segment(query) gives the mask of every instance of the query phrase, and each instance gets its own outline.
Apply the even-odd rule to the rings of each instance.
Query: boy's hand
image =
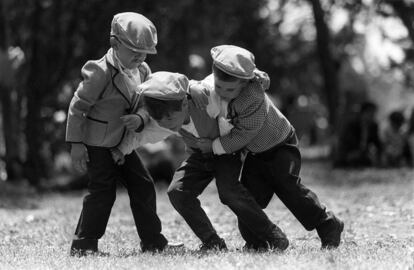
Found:
[[[123,153],[117,148],[111,148],[110,151],[113,159],[115,163],[115,164],[119,165],[123,165],[125,161],[125,157]]]
[[[125,115],[120,117],[123,122],[124,125],[127,129],[135,131],[137,129],[143,124],[142,121],[142,120],[138,115],[134,114],[128,114],[130,115]]]
[[[213,152],[212,145],[212,140],[207,138],[199,138],[197,142],[197,146],[201,151],[203,153],[209,153]]]
[[[200,109],[201,110],[205,110],[208,104],[208,98],[210,94],[208,90],[200,84],[198,83],[196,84],[192,84],[189,89],[189,95],[190,93],[192,99],[195,104],[196,108]]]
[[[71,153],[72,163],[75,169],[81,173],[85,173],[87,170],[87,162],[89,162],[89,158],[88,153],[86,148],[83,144],[79,143],[73,143],[71,146]]]

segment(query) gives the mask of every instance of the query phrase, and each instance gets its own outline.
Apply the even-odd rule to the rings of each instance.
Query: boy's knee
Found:
[[[169,199],[172,204],[175,208],[181,208],[185,203],[188,196],[187,193],[184,192],[177,189],[169,189],[167,192]]]
[[[239,200],[235,193],[230,190],[226,189],[219,191],[219,198],[221,202],[225,205],[230,206],[235,206],[238,202]]]

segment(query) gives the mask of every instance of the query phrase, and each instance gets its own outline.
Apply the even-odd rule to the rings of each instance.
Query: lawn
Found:
[[[355,171],[331,170],[325,163],[309,162],[303,165],[302,173],[303,183],[314,190],[325,205],[339,215],[345,222],[345,231],[341,248],[331,251],[321,251],[319,240],[315,231],[309,232],[304,229],[275,197],[265,212],[286,232],[291,242],[287,251],[281,254],[269,252],[265,253],[247,253],[238,250],[244,244],[237,230],[235,217],[225,206],[221,205],[215,192],[214,184],[209,186],[201,198],[202,203],[221,237],[225,239],[230,250],[224,253],[201,254],[196,251],[200,243],[181,218],[170,205],[163,186],[158,186],[158,212],[162,221],[164,234],[171,240],[184,242],[187,249],[179,253],[141,254],[139,250],[139,239],[136,233],[127,196],[123,189],[119,190],[117,200],[114,206],[105,235],[100,242],[100,249],[111,254],[107,257],[72,258],[68,256],[70,242],[81,209],[83,192],[65,193],[51,193],[39,195],[29,191],[23,191],[5,183],[0,183],[0,269],[182,269],[414,269],[414,171],[409,169],[393,170],[367,170]]]

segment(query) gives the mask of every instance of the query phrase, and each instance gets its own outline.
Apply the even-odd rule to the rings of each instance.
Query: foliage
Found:
[[[389,86],[403,90],[412,85],[414,66],[408,60],[412,59],[412,32],[411,27],[414,16],[410,12],[414,6],[408,1],[381,1],[376,5],[372,1],[266,0],[229,1],[185,0],[174,1],[160,0],[124,1],[82,0],[64,1],[40,0],[2,0],[0,4],[0,55],[6,55],[7,48],[14,48],[22,52],[19,66],[14,65],[12,71],[4,70],[6,65],[1,65],[0,86],[2,116],[1,129],[4,134],[4,147],[0,147],[9,178],[27,178],[35,186],[43,179],[52,177],[54,160],[59,153],[68,151],[64,141],[66,110],[79,81],[80,69],[87,60],[100,58],[109,47],[108,37],[111,19],[116,12],[134,11],[144,14],[152,20],[157,27],[159,37],[158,54],[147,59],[153,70],[169,70],[185,73],[191,78],[200,79],[210,72],[211,61],[208,49],[218,44],[231,43],[248,48],[256,55],[257,66],[269,73],[272,82],[269,93],[276,97],[275,101],[285,112],[298,101],[297,97],[310,99],[312,107],[302,108],[301,111],[312,111],[324,123],[335,114],[341,115],[348,112],[353,104],[371,96],[386,99],[379,91],[385,92]],[[401,57],[383,56],[382,62],[367,58],[369,48],[367,38],[371,26],[377,29],[381,35],[384,46],[394,46]],[[397,20],[398,26],[409,30],[397,37],[393,36],[377,21]],[[6,78],[15,80],[12,85],[3,83],[4,74],[12,74]],[[320,6],[317,16],[313,7]],[[387,101],[377,100],[387,105]],[[320,125],[323,130],[327,125]],[[374,83],[383,80],[379,85]]]

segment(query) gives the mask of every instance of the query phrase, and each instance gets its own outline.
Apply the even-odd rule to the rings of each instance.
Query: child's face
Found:
[[[229,101],[237,97],[238,96],[245,85],[246,82],[243,80],[237,80],[229,82],[220,80],[217,76],[214,76],[215,88],[216,93],[224,100]]]
[[[147,55],[146,53],[138,52],[133,51],[123,45],[122,43],[118,42],[118,44],[115,49],[117,51],[117,55],[123,66],[128,69],[132,69],[136,68],[140,65],[145,61]]]
[[[157,123],[162,127],[176,132],[181,128],[183,124],[187,124],[189,120],[188,111],[188,102],[185,100],[183,103],[182,110],[173,112],[159,120],[157,120]]]

